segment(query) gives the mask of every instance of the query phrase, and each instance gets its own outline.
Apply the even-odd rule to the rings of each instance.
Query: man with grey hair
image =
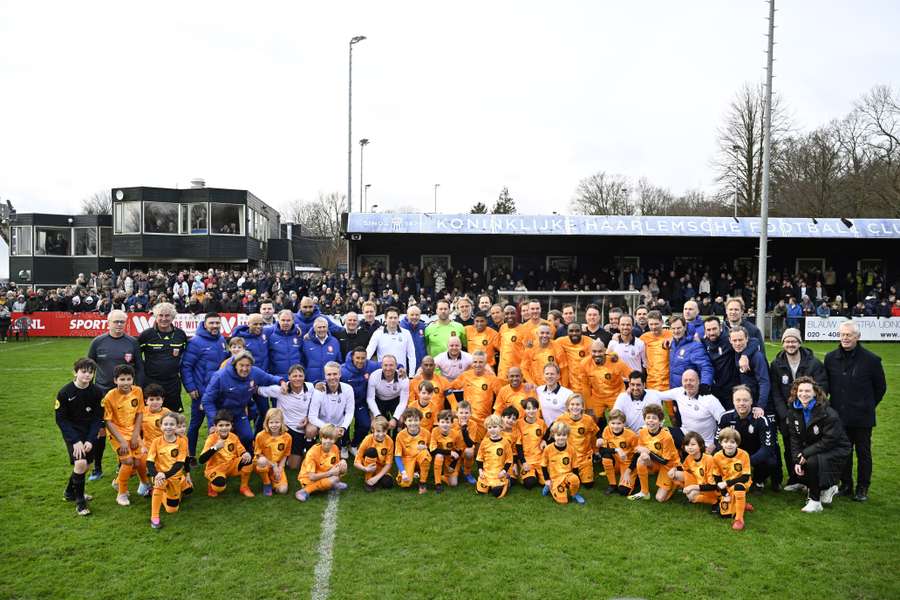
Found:
[[[317,317],[313,322],[312,330],[309,335],[304,337],[302,343],[302,353],[306,366],[306,379],[312,383],[323,381],[325,376],[324,366],[331,361],[342,362],[340,343],[335,337],[329,334],[329,321],[324,317]]]
[[[828,379],[831,405],[838,413],[857,457],[857,474],[855,494],[852,474],[853,466],[852,453],[844,467],[840,489],[841,496],[852,496],[855,501],[863,502],[867,500],[872,471],[871,437],[873,428],[876,424],[876,409],[886,392],[886,380],[881,358],[859,344],[860,334],[858,327],[853,321],[846,321],[839,326],[840,346],[825,356],[824,364]]]
[[[353,419],[355,408],[355,399],[353,389],[349,384],[340,381],[341,365],[334,361],[329,361],[323,367],[325,384],[322,389],[316,388],[313,393],[309,409],[309,422],[317,431],[327,424],[333,425],[337,428],[338,444],[341,448],[341,454],[344,459],[348,456],[349,429]]]
[[[155,383],[163,387],[164,393],[164,408],[177,412],[184,412],[181,397],[181,379],[180,372],[182,356],[189,341],[184,331],[173,324],[176,313],[175,307],[170,303],[162,302],[153,307],[154,324],[145,330],[138,336],[138,344],[142,354],[145,373],[145,384]]]
[[[108,316],[108,332],[93,339],[90,345],[87,356],[98,364],[95,379],[95,384],[100,387],[104,394],[114,387],[114,369],[121,364],[127,364],[135,368],[135,385],[143,385],[143,365],[140,348],[136,339],[125,333],[127,320],[126,312],[119,310],[112,310]],[[102,457],[105,449],[106,435],[106,429],[101,429],[98,439],[94,446],[94,469],[88,480],[93,481],[102,477]]]

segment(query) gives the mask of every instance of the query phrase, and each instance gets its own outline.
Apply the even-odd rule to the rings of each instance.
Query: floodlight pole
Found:
[[[767,268],[767,241],[768,209],[770,185],[771,129],[772,95],[775,0],[768,0],[769,6],[768,40],[764,112],[763,170],[762,177],[762,195],[761,200],[759,250],[757,288],[757,295],[756,324],[760,331],[765,331]]]

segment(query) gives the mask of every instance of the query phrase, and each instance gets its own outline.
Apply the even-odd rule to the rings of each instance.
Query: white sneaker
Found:
[[[837,494],[839,489],[837,485],[833,485],[827,489],[822,491],[820,495],[820,500],[821,504],[826,505],[830,505]]]
[[[627,499],[630,500],[638,500],[640,499],[647,500],[651,499],[649,494],[645,494],[641,492],[636,493],[628,496]]]
[[[809,513],[815,513],[824,511],[822,502],[809,499],[806,504],[801,510],[802,512]]]
[[[795,483],[784,486],[783,489],[784,491],[793,492],[799,492],[806,491],[807,487],[801,483]]]
[[[151,494],[152,488],[150,484],[141,482],[139,486],[137,491],[138,495],[143,497],[147,497]]]
[[[116,498],[116,502],[121,506],[130,506],[130,502],[128,494],[124,493],[125,494],[118,494]]]
[[[349,455],[348,450],[347,448],[342,448],[340,452],[341,458],[343,459],[347,459]]]
[[[351,446],[349,450],[349,452],[352,456],[356,457],[358,453],[358,448],[354,446]]]

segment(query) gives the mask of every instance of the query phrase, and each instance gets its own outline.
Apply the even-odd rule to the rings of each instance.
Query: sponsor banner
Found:
[[[32,321],[29,331],[30,336],[60,337],[95,337],[107,331],[107,320],[105,316],[98,313],[38,312],[29,314],[13,313],[13,321],[23,316],[29,316]],[[144,330],[153,326],[154,319],[151,313],[138,312],[140,313],[127,313],[126,333],[136,337]],[[204,314],[196,315],[186,313],[179,313],[173,323],[185,331],[189,337],[193,336],[198,326],[203,320]],[[227,338],[236,327],[247,323],[248,315],[235,313],[220,313],[222,324],[222,332]]]
[[[731,217],[650,217],[563,215],[492,215],[408,213],[403,214],[383,213],[349,213],[347,233],[414,234],[468,234],[628,236],[675,236],[726,238],[757,238],[761,228],[759,217],[747,217],[736,220]],[[774,218],[768,220],[768,235],[773,238],[839,238],[900,239],[900,219],[858,219],[820,218],[815,221],[808,218]]]
[[[893,341],[900,342],[900,317],[883,318],[875,317],[856,317],[851,320],[859,327],[861,341]],[[839,326],[850,319],[843,317],[805,317],[805,340],[810,341],[839,340]]]

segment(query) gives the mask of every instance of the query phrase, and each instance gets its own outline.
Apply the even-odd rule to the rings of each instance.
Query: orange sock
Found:
[[[463,475],[471,474],[475,460],[474,456],[470,458],[464,455],[463,462]]]
[[[746,505],[746,491],[742,490],[734,490],[732,493],[734,498],[733,503],[734,516],[735,520],[743,521]]]
[[[608,485],[614,486],[617,484],[617,480],[615,467],[612,459],[603,459],[602,463],[604,471],[608,480]]]
[[[434,481],[435,485],[439,485],[443,483],[443,475],[444,459],[444,455],[440,454],[436,454],[434,457],[433,464]]]
[[[636,469],[640,483],[641,492],[644,494],[649,494],[649,477],[648,470],[647,466],[642,464],[638,462]]]
[[[420,485],[425,485],[427,481],[431,465],[430,455],[427,452],[420,456],[418,462],[420,478],[419,481]]]
[[[159,519],[160,515],[160,509],[162,505],[163,501],[164,494],[164,490],[160,489],[154,489],[152,493],[151,504],[151,519]]]
[[[264,485],[271,485],[271,479],[270,475],[271,471],[269,467],[264,469],[256,469]]]
[[[245,488],[249,486],[249,480],[253,469],[251,465],[244,466],[240,470],[240,487]]]
[[[149,483],[149,481],[146,463],[144,460],[135,460],[135,464],[133,468],[137,471],[140,481],[145,484]]]
[[[128,492],[128,482],[133,473],[133,466],[131,465],[121,464],[117,479],[118,483],[118,489],[120,495]]]

